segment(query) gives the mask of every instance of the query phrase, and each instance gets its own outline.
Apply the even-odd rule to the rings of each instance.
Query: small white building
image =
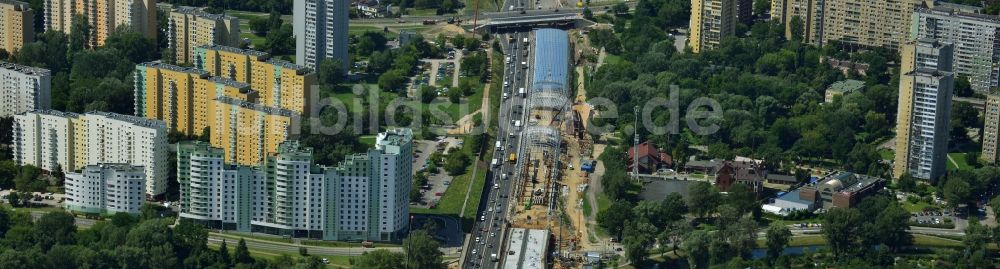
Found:
[[[86,166],[80,173],[67,173],[65,181],[65,202],[64,207],[68,210],[81,213],[87,213],[109,215],[121,212],[139,215],[144,199],[145,172],[143,167],[124,164],[99,164]]]

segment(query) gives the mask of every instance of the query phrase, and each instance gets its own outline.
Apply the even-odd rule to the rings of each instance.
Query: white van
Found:
[[[501,147],[501,141],[496,141],[495,143],[495,147],[496,149],[500,149]]]
[[[525,97],[526,95],[526,93],[525,88],[521,87],[519,89],[519,94],[521,97]]]

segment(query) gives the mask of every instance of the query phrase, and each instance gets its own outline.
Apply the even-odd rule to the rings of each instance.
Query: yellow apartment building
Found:
[[[256,92],[251,90],[248,84],[217,77],[210,77],[208,72],[193,68],[188,68],[155,62],[148,62],[137,65],[135,75],[135,110],[137,116],[153,119],[163,120],[170,130],[176,131],[188,135],[201,135],[204,129],[212,125],[211,114],[214,99],[220,96],[228,96],[244,101],[255,102],[257,98]]]
[[[169,16],[167,37],[169,47],[175,50],[176,63],[192,63],[194,59],[194,51],[196,47],[203,45],[221,45],[238,47],[241,42],[239,20],[235,17],[219,14],[213,14],[202,11],[200,8],[181,6],[173,9]]]
[[[204,45],[196,48],[194,64],[198,68],[206,71],[213,76],[218,76],[249,84],[251,89],[258,92],[260,98],[258,103],[267,106],[291,110],[301,115],[309,112],[309,91],[317,82],[317,74],[310,68],[294,64],[287,61],[271,59],[267,53],[253,50],[246,50],[232,47],[216,45]]]
[[[28,4],[24,2],[9,0],[0,0],[0,48],[12,54],[26,44],[34,41],[34,12],[30,8]]]
[[[155,41],[157,32],[156,0],[45,0],[44,25],[46,31],[52,30],[70,33],[74,14],[85,15],[92,30],[90,44],[92,46],[101,46],[114,30],[118,27],[127,26],[149,38]]]
[[[294,111],[257,104],[229,97],[224,96],[216,98],[214,106],[211,144],[214,147],[223,149],[225,163],[230,164],[253,166],[260,165],[267,156],[278,152],[278,146],[287,139],[294,139],[297,131],[292,130],[298,126],[299,115]]]
[[[704,50],[709,50],[718,48],[722,40],[735,34],[734,29],[736,21],[737,8],[737,4],[735,0],[692,0],[691,5],[691,12],[689,29],[689,45],[694,53],[699,53]]]

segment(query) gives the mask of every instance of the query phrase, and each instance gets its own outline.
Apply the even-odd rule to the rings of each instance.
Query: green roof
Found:
[[[863,81],[855,80],[847,79],[849,80],[838,81],[831,84],[828,90],[836,92],[844,93],[849,92],[856,91],[864,88],[865,84]]]

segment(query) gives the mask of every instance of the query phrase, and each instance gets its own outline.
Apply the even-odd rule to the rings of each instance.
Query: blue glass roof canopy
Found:
[[[567,32],[559,29],[539,29],[535,31],[535,53],[532,86],[532,92],[551,91],[557,91],[565,93],[568,78],[567,75],[569,63],[569,42]]]

